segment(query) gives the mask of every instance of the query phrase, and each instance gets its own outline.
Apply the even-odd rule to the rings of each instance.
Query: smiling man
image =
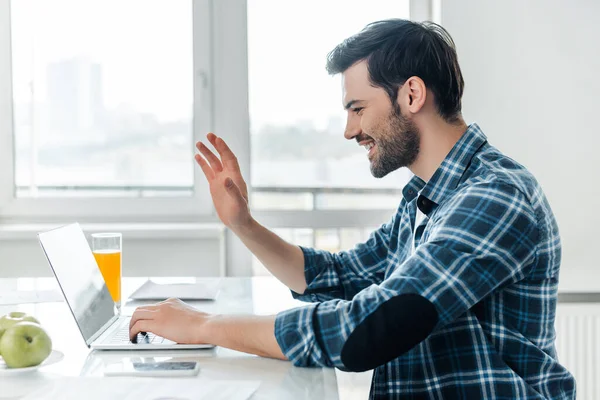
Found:
[[[396,213],[363,244],[336,254],[289,244],[259,224],[250,213],[247,190],[236,159],[224,141],[213,134],[207,136],[220,158],[200,142],[196,159],[209,182],[211,195],[220,220],[231,229],[274,275],[291,289],[293,296],[311,303],[273,316],[225,316],[204,314],[175,299],[135,310],[129,332],[150,331],[181,343],[210,343],[268,357],[288,359],[298,366],[330,366],[350,371],[374,370],[371,398],[500,399],[542,399],[575,398],[575,379],[556,359],[554,326],[561,248],[557,223],[539,184],[525,168],[492,147],[477,124],[466,125],[460,113],[464,82],[451,37],[439,25],[394,19],[374,23],[336,47],[328,56],[328,72],[343,76],[343,104],[348,114],[345,137],[367,148],[372,175],[380,178],[399,168],[408,167],[415,175],[405,188]]]

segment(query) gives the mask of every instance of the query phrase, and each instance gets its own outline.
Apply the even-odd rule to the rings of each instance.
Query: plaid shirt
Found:
[[[437,324],[427,338],[393,360],[374,369],[370,398],[495,399],[540,399],[575,398],[575,379],[557,360],[554,328],[561,249],[558,227],[548,203],[537,181],[526,169],[491,146],[477,124],[472,124],[456,144],[427,184],[415,175],[403,190],[403,198],[392,220],[372,233],[367,242],[337,254],[304,248],[306,292],[292,295],[313,304],[279,313],[276,318],[275,336],[284,354],[297,366],[327,366],[347,370],[341,358],[342,347],[354,330],[383,304],[394,297],[405,294],[418,294],[433,304],[438,315]],[[416,228],[418,207],[425,217]]]

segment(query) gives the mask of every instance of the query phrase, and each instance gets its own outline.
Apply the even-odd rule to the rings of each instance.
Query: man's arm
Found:
[[[394,232],[399,230],[395,215],[390,222],[382,225],[372,233],[366,242],[357,244],[353,249],[341,251],[337,253],[331,253],[327,251],[301,247],[304,257],[304,275],[308,286],[303,293],[291,292],[294,298],[311,302],[320,302],[335,299],[341,299],[350,300],[358,293],[371,285],[381,283],[384,278],[386,269],[389,265],[388,254],[391,240]]]
[[[275,316],[231,316],[217,315],[212,317],[207,321],[206,332],[206,342],[219,346],[265,357],[287,360],[278,344],[274,334]]]
[[[320,301],[333,298],[349,298],[371,284],[379,282],[385,268],[384,262],[389,242],[389,224],[376,231],[367,244],[357,246],[355,250],[334,255],[327,252],[321,252],[304,249],[286,242],[254,220],[249,210],[247,186],[241,174],[237,159],[224,141],[213,134],[208,134],[208,140],[220,154],[220,159],[201,142],[196,143],[201,155],[197,154],[195,158],[207,178],[212,199],[217,213],[222,222],[238,236],[246,246],[265,266],[272,274],[292,290],[298,298],[314,301]],[[309,289],[306,297],[301,296]]]
[[[247,224],[233,229],[232,230],[240,239],[244,244],[274,276],[289,288],[297,293],[303,293],[307,286],[304,271],[305,262],[302,250],[297,246],[289,243],[251,218]]]
[[[214,133],[208,133],[207,139],[217,151],[220,158],[215,155],[204,143],[199,142],[195,145],[200,153],[195,155],[195,159],[201,168],[208,182],[211,196],[218,216],[225,226],[232,230],[257,257],[280,281],[293,290],[302,293],[306,287],[306,282],[304,278],[304,263],[302,251],[297,247],[286,242],[259,224],[252,218],[248,204],[249,200],[247,186],[241,172],[237,158],[222,138],[217,137]]]
[[[150,332],[182,344],[190,343],[197,344],[211,344],[265,357],[288,360],[283,354],[274,336],[275,316],[236,316],[212,315],[201,312],[177,299],[171,299],[154,305],[138,307],[130,320],[130,338],[135,339],[140,332]]]
[[[453,321],[499,287],[523,279],[535,264],[538,232],[536,217],[524,195],[510,186],[494,183],[480,183],[470,188],[450,205],[453,210],[437,224],[428,242],[418,247],[415,253],[394,271],[390,278],[379,285],[372,285],[356,295],[352,301],[337,299],[285,311],[274,317],[234,317],[212,316],[200,312],[178,300],[170,300],[157,305],[138,308],[132,317],[131,338],[139,332],[152,332],[180,343],[210,343],[268,357],[288,359],[298,366],[333,366],[350,371],[364,371],[384,364],[400,356],[428,337],[432,331]]]
[[[356,295],[352,301],[334,300],[282,312],[276,317],[275,334],[284,355],[298,366],[332,366],[351,371],[364,371],[384,364],[402,355],[424,340],[434,331],[454,321],[495,290],[506,285],[524,279],[532,269],[536,260],[536,245],[539,234],[535,214],[524,195],[509,185],[487,182],[474,185],[453,200],[452,204],[444,205],[452,210],[440,217],[432,231],[428,241],[417,248],[414,254],[401,265],[381,285],[372,285]]]
[[[350,299],[364,288],[382,281],[387,263],[386,259],[394,220],[374,231],[367,242],[358,244],[354,249],[337,253],[300,247],[288,243],[252,219],[249,225],[233,230],[246,246],[263,264],[271,273],[292,290],[294,297],[299,299],[313,302],[324,301],[336,298]]]

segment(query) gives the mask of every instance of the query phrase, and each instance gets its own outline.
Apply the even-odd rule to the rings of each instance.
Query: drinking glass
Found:
[[[115,304],[116,313],[120,315],[121,309],[121,291],[122,269],[122,237],[121,233],[97,233],[91,235],[92,239],[92,251],[110,294]]]

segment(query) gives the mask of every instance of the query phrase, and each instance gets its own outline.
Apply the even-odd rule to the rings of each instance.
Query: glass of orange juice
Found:
[[[91,235],[92,239],[92,251],[110,294],[115,304],[117,314],[121,313],[121,286],[122,268],[121,264],[122,258],[122,237],[121,233],[97,233]]]

